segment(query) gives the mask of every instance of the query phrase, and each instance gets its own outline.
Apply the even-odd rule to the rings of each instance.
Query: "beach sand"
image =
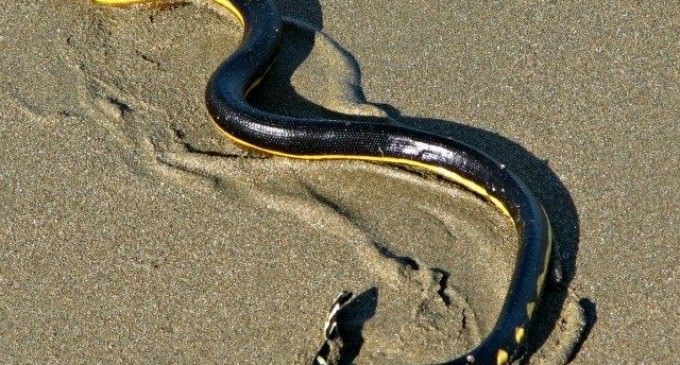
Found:
[[[209,120],[202,97],[210,73],[237,47],[242,31],[236,20],[203,2],[171,7],[121,9],[99,6],[87,1],[5,1],[0,7],[0,136],[0,363],[169,363],[308,364],[322,340],[321,330],[330,304],[340,290],[353,290],[357,296],[343,315],[356,352],[342,361],[359,364],[430,363],[454,358],[477,344],[494,325],[512,272],[517,238],[512,225],[486,201],[444,180],[391,166],[345,161],[309,162],[265,157],[239,149],[221,136]],[[310,117],[337,117],[337,113],[384,118],[462,140],[487,152],[520,175],[543,202],[553,225],[560,252],[529,342],[530,364],[676,364],[680,335],[679,205],[674,193],[679,187],[680,52],[678,7],[636,2],[582,6],[561,3],[499,2],[284,0],[277,2],[287,20],[281,56],[251,100],[260,108],[281,114]]]

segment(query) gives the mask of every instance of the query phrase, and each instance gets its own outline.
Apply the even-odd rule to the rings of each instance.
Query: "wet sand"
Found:
[[[218,134],[203,106],[203,90],[210,74],[238,44],[242,30],[235,20],[205,3],[159,8],[113,9],[82,1],[4,2],[0,7],[0,103],[0,153],[0,363],[309,363],[322,338],[321,330],[330,302],[341,289],[352,289],[358,296],[347,309],[345,333],[356,350],[342,361],[360,364],[429,363],[451,359],[478,343],[494,325],[513,267],[516,236],[510,222],[486,202],[446,181],[390,166],[353,162],[309,162],[263,157],[237,148]],[[678,249],[680,206],[673,196],[680,184],[676,155],[680,155],[680,89],[677,8],[637,3],[613,5],[454,3],[448,1],[366,2],[285,0],[277,3],[288,20],[281,57],[251,100],[259,107],[276,113],[309,117],[338,117],[337,113],[386,118],[465,141],[491,154],[521,176],[544,203],[560,246],[559,271],[549,284],[538,327],[530,336],[530,364],[674,364],[680,339]]]

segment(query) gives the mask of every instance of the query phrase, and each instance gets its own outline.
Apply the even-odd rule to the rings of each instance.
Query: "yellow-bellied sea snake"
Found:
[[[433,173],[459,184],[489,201],[514,222],[520,240],[514,271],[505,301],[496,323],[489,335],[475,348],[443,364],[452,365],[474,364],[485,365],[505,365],[519,357],[527,336],[527,329],[541,295],[548,269],[552,241],[549,221],[540,203],[521,180],[492,158],[468,145],[453,139],[389,123],[377,123],[361,121],[319,120],[301,119],[275,115],[256,109],[246,101],[246,96],[268,70],[279,49],[282,30],[281,18],[272,0],[213,0],[235,15],[243,26],[244,34],[239,47],[213,74],[206,88],[205,99],[208,112],[224,136],[241,146],[267,154],[307,160],[340,159],[358,160],[401,165]],[[324,330],[326,340],[313,362],[322,365],[327,362],[328,348],[337,337],[337,313],[350,299],[352,293],[344,292],[334,302]],[[108,5],[126,5],[145,2],[174,2],[165,0],[93,0]]]

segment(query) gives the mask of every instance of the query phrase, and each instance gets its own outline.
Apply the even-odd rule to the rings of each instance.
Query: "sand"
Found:
[[[347,328],[357,350],[343,362],[360,364],[429,363],[453,358],[476,344],[493,326],[512,270],[516,237],[510,223],[487,203],[448,182],[397,168],[356,162],[304,162],[262,157],[239,149],[218,135],[203,106],[203,91],[209,75],[239,43],[241,29],[236,20],[203,3],[161,8],[111,9],[84,1],[37,1],[0,4],[0,136],[0,318],[0,363],[197,363],[277,364],[308,363],[322,340],[321,330],[330,302],[341,289],[351,289],[359,296],[348,309]],[[477,145],[518,173],[545,204],[560,246],[560,273],[550,282],[537,329],[531,335],[529,364],[677,364],[675,350],[680,344],[679,206],[674,193],[680,186],[677,157],[680,153],[679,8],[639,2],[583,6],[566,3],[411,1],[282,1],[277,2],[288,20],[282,55],[252,100],[258,107],[285,115],[329,117],[341,113],[388,118]]]

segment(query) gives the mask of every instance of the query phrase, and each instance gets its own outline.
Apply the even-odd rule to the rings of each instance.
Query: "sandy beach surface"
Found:
[[[341,359],[344,364],[420,364],[447,361],[467,351],[488,334],[501,307],[514,264],[517,237],[512,224],[484,200],[444,180],[391,166],[346,161],[310,162],[264,157],[238,148],[220,135],[204,110],[203,93],[209,75],[238,45],[242,29],[235,19],[206,1],[163,7],[110,8],[84,0],[4,1],[0,6],[0,266],[0,364],[308,364],[322,340],[321,330],[330,304],[341,289],[350,289],[358,295],[343,314],[352,351]],[[676,364],[680,340],[680,204],[675,194],[680,187],[680,41],[680,6],[648,2],[626,2],[583,6],[565,2],[453,2],[449,0],[278,0],[285,19],[283,51],[269,75],[251,97],[256,106],[275,113],[307,117],[380,117],[462,140],[489,153],[521,176],[544,204],[553,224],[559,253],[524,364]]]

